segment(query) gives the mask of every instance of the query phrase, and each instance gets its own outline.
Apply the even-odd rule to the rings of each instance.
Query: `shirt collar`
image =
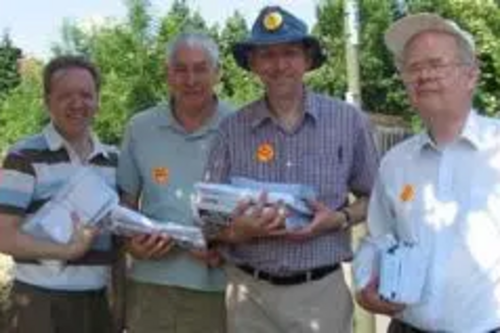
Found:
[[[252,128],[258,127],[264,122],[270,120],[272,121],[274,118],[273,114],[271,113],[267,102],[267,98],[265,97],[258,102],[255,106],[256,107],[251,124]],[[314,106],[314,94],[308,90],[304,88],[304,103],[303,101],[304,111],[305,115],[316,121],[318,120],[318,110]]]
[[[165,103],[160,105],[157,109],[157,115],[158,119],[157,123],[159,127],[165,128],[166,127],[183,133],[186,131],[183,127],[178,121],[174,115],[174,104],[171,99],[168,104]],[[216,101],[216,111],[210,118],[207,123],[198,130],[193,133],[188,134],[195,136],[202,135],[208,132],[216,131],[221,120],[229,107],[220,101],[216,95],[213,96]]]
[[[482,134],[479,123],[479,116],[475,110],[471,110],[468,117],[460,137],[471,143],[474,148],[479,149],[483,146]]]
[[[460,134],[459,139],[465,141],[469,143],[476,149],[480,149],[483,145],[483,141],[481,137],[481,132],[479,124],[479,116],[475,110],[471,110],[468,115],[466,121],[462,130]],[[417,145],[418,150],[422,150],[431,147],[437,147],[427,131],[420,133],[418,138]]]
[[[67,146],[71,146],[69,144],[57,130],[51,121],[43,130],[43,135],[48,144],[49,149],[52,151],[56,151],[63,148],[66,149]],[[109,157],[107,149],[105,147],[98,138],[94,132],[91,132],[90,140],[92,141],[93,151],[90,156],[102,155],[107,158]]]

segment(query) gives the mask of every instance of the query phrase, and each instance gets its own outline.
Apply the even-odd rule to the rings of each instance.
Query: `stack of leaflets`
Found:
[[[403,241],[381,253],[380,269],[379,294],[384,299],[393,302],[408,304],[414,304],[419,302],[422,296],[427,273],[427,261],[423,251],[418,245],[404,242]]]
[[[371,279],[378,276],[379,280],[378,292],[381,297],[388,301],[406,304],[414,304],[421,301],[424,293],[424,289],[427,276],[428,262],[425,252],[417,243],[398,241],[391,235],[386,235],[375,239],[368,237],[363,240],[358,250],[353,264],[355,285],[357,290],[364,289]]]
[[[57,242],[62,243],[66,243],[70,241],[74,229],[72,214],[76,214],[80,220],[89,225],[97,225],[109,212],[114,207],[118,204],[119,199],[117,193],[110,187],[105,182],[102,178],[91,169],[87,167],[81,167],[49,201],[32,216],[28,220],[23,226],[24,230],[30,232],[34,231],[47,236]]]
[[[220,228],[228,225],[231,219],[231,215],[241,201],[248,200],[251,202],[257,202],[261,196],[266,191],[267,205],[282,204],[287,210],[286,227],[289,230],[297,230],[307,225],[312,219],[313,213],[307,204],[308,200],[316,200],[316,193],[312,188],[304,185],[262,182],[247,178],[239,177],[231,179],[231,184],[197,183],[195,187],[196,192],[194,204],[195,214],[202,225],[204,230],[210,234],[217,232]]]
[[[56,194],[23,225],[23,229],[28,233],[42,235],[60,243],[68,243],[72,237],[74,226],[72,214],[76,214],[83,223],[100,228],[104,232],[109,231],[116,234],[124,235],[165,233],[172,237],[177,244],[183,247],[194,248],[204,248],[206,245],[200,227],[180,225],[173,222],[163,222],[154,221],[139,213],[119,205],[119,199],[117,193],[94,171],[87,167],[81,167]]]
[[[362,239],[355,255],[353,262],[353,273],[354,283],[356,290],[360,290],[366,287],[372,278],[380,275],[379,265],[380,261],[380,254],[387,249],[392,247],[398,243],[392,235],[388,234],[381,237],[376,238],[369,236]]]
[[[189,249],[193,248],[200,249],[206,248],[206,242],[202,231],[199,227],[179,224],[171,222],[157,222],[133,210],[118,205],[111,211],[107,229],[116,234],[124,235],[145,234],[166,234],[173,238],[178,246]]]

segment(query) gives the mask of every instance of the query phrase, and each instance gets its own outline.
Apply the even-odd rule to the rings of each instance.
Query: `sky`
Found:
[[[119,20],[125,16],[126,10],[123,0],[47,0],[43,1],[35,0],[0,0],[0,33],[7,31],[11,37],[15,46],[20,47],[25,55],[47,58],[50,54],[51,45],[60,40],[60,31],[65,19],[76,22],[94,20],[101,18],[113,18]],[[186,0],[191,10],[197,10],[209,25],[216,23],[224,24],[225,20],[237,10],[242,14],[250,25],[257,15],[260,9],[266,5],[281,5],[307,22],[310,28],[315,22],[315,5],[319,0]],[[152,13],[159,13],[155,16],[164,16],[174,0],[150,0],[153,7]]]

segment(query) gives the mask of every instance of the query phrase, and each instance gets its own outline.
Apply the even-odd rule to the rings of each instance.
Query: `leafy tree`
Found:
[[[369,0],[359,0],[361,30],[360,63],[363,105],[365,109],[375,112],[402,115],[406,117],[412,117],[405,92],[391,58],[383,42],[383,34],[394,19],[403,14],[397,11],[396,0],[377,2]],[[428,11],[437,13],[457,21],[462,26],[470,31],[475,36],[482,72],[475,103],[480,109],[490,114],[497,114],[500,109],[500,20],[500,7],[497,1],[485,1],[427,0],[406,0],[406,8],[409,13]],[[317,7],[318,21],[314,31],[322,40],[329,56],[328,63],[311,77],[312,85],[319,90],[341,97],[346,90],[344,41],[343,30],[343,0],[325,0]]]
[[[20,77],[18,69],[18,62],[22,55],[22,53],[20,49],[14,46],[12,42],[8,33],[4,33],[2,40],[0,43],[0,99],[4,97],[9,91],[17,86],[20,82]]]
[[[236,106],[240,106],[245,103],[255,99],[261,91],[261,89],[254,75],[240,68],[235,61],[231,51],[233,45],[247,37],[248,33],[248,29],[245,21],[243,17],[239,12],[235,12],[232,16],[227,19],[219,37],[219,45],[221,53],[221,57],[222,73],[220,89],[222,97],[230,101]]]
[[[344,43],[342,34],[343,28],[343,10],[342,1],[325,1],[316,8],[317,19],[317,24],[313,29],[313,33],[320,41],[324,47],[324,51],[327,57],[325,64],[310,75],[309,81],[314,89],[337,97],[342,98],[347,87]]]
[[[124,22],[118,22],[108,21],[103,25],[87,31],[80,26],[69,23],[63,30],[63,40],[61,44],[56,46],[55,51],[66,53],[76,53],[85,54],[97,64],[101,71],[104,81],[101,94],[101,111],[95,126],[96,130],[103,139],[109,142],[119,142],[126,122],[133,114],[155,104],[160,100],[166,99],[166,90],[164,68],[166,43],[175,35],[182,31],[193,30],[209,32],[205,22],[198,13],[192,13],[184,0],[176,0],[167,14],[161,18],[152,17],[150,0],[124,0],[127,10],[127,16]]]
[[[61,43],[54,43],[51,48],[52,52],[55,56],[59,55],[70,54],[75,54],[84,55],[88,56],[90,54],[88,37],[81,27],[77,25],[73,22],[64,18],[61,30]]]
[[[88,31],[77,25],[70,25],[63,31],[67,34],[62,43],[55,50],[66,53],[84,53],[97,64],[102,74],[104,80],[101,93],[101,111],[95,126],[96,130],[105,141],[118,143],[124,130],[124,125],[131,115],[154,104],[164,96],[163,58],[154,47],[156,41],[153,18],[150,13],[150,3],[146,0],[125,0],[128,14],[124,22],[119,23],[111,21]]]
[[[35,60],[25,59],[22,64],[22,76],[20,84],[11,90],[9,94],[0,102],[0,133],[2,133],[0,137],[0,156],[4,153],[9,146],[20,138],[28,134],[32,134],[41,129],[47,120],[47,116],[43,110],[41,80],[41,64]]]
[[[238,106],[256,98],[262,91],[254,75],[243,70],[236,65],[231,53],[232,46],[246,37],[248,33],[248,27],[241,14],[236,11],[220,29],[217,25],[209,27],[198,13],[190,10],[186,0],[175,0],[167,12],[156,17],[148,0],[123,0],[127,8],[127,17],[122,21],[110,20],[91,28],[69,21],[65,22],[62,31],[62,41],[53,46],[54,54],[71,53],[84,54],[96,63],[101,70],[104,80],[101,93],[101,110],[95,128],[105,141],[119,143],[126,122],[134,113],[167,98],[164,70],[166,44],[179,32],[196,30],[206,32],[217,40],[221,48],[222,72],[221,83],[217,88],[220,96]],[[405,10],[398,10],[397,2],[402,0],[381,1],[360,0],[361,33],[360,56],[363,101],[366,110],[412,117],[404,90],[390,56],[383,43],[383,34],[391,22],[406,11],[413,13],[423,11],[437,12],[456,21],[475,35],[482,72],[475,103],[483,111],[496,115],[500,108],[500,7],[498,0],[470,1],[444,0],[406,0]],[[34,62],[22,67],[20,80],[16,86],[16,66],[20,51],[14,47],[7,35],[0,46],[0,151],[23,135],[39,130],[46,120],[41,97],[40,71],[41,63]],[[328,57],[326,64],[306,78],[313,89],[343,98],[346,90],[346,77],[343,26],[343,0],[323,0],[317,7],[317,22],[313,31],[325,47]]]
[[[383,33],[387,28],[392,18],[392,7],[390,2],[376,2],[368,0],[361,0],[359,4],[360,10],[360,44],[359,57],[363,107],[372,112],[395,114],[401,114],[409,117],[408,106],[403,89],[389,55],[383,44]],[[321,3],[317,9],[318,20],[313,32],[319,36],[325,47],[328,59],[325,65],[313,74],[310,81],[315,89],[343,98],[347,88],[346,73],[344,31],[344,12],[343,1],[335,0],[328,0]]]
[[[210,32],[204,20],[198,12],[192,12],[187,4],[186,0],[174,0],[174,1],[170,9],[164,17],[160,19],[157,41],[157,44],[164,50],[165,46],[173,37],[182,32],[192,31],[205,32]]]

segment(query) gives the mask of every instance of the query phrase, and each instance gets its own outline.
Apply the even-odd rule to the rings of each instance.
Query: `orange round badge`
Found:
[[[259,146],[256,153],[256,157],[259,162],[265,163],[269,162],[274,158],[275,154],[274,149],[272,145],[268,143],[264,143],[260,145]]]
[[[400,200],[403,202],[408,202],[413,200],[415,196],[415,190],[413,186],[408,184],[406,184],[403,188],[400,194]]]
[[[165,184],[168,182],[169,178],[169,172],[168,168],[164,167],[155,167],[154,169],[153,167],[152,174],[153,180],[158,184]]]

